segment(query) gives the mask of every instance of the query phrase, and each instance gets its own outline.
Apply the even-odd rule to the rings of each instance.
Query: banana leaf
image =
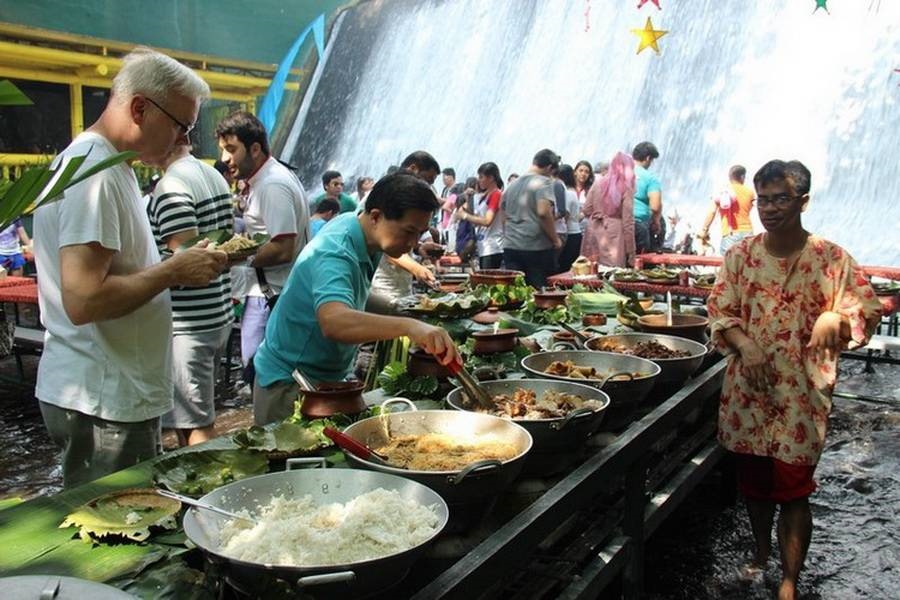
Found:
[[[236,432],[231,439],[241,448],[271,452],[275,451],[288,453],[305,452],[311,453],[321,448],[331,446],[331,441],[326,438],[320,436],[312,429],[296,423],[288,422],[282,422],[271,428],[266,428],[255,426]]]
[[[404,312],[424,317],[433,318],[458,319],[473,315],[482,310],[488,305],[488,299],[479,296],[466,294],[455,294],[451,293],[434,297],[422,297],[402,302]]]
[[[217,597],[212,588],[213,579],[205,576],[203,572],[189,567],[181,557],[174,557],[166,560],[152,569],[146,570],[135,577],[113,583],[121,589],[139,598],[150,600],[213,600]]]
[[[153,466],[153,478],[156,483],[176,492],[191,496],[199,497],[225,484],[252,476],[268,472],[268,460],[265,453],[245,450],[203,450],[180,454],[162,459]]]
[[[139,541],[143,541],[150,537],[150,528],[176,529],[177,525],[176,517],[182,505],[176,500],[161,496],[151,489],[133,489],[108,493],[92,500],[69,514],[59,527],[64,528],[74,526],[79,528],[79,537],[86,542],[111,536]]]

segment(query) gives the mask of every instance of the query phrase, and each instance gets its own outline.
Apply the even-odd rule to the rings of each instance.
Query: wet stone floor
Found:
[[[900,587],[900,520],[895,516],[900,496],[900,366],[876,364],[874,374],[864,374],[862,362],[843,360],[837,390],[876,398],[877,402],[836,398],[827,447],[816,473],[819,489],[812,497],[814,527],[812,543],[800,584],[801,598],[808,600],[882,599],[897,598]],[[646,596],[653,600],[751,600],[772,598],[779,582],[777,550],[762,581],[750,585],[737,579],[738,568],[748,560],[752,539],[743,504],[723,502],[720,472],[711,474],[648,543],[646,569]],[[57,449],[48,438],[32,391],[37,362],[33,357],[24,357],[26,378],[22,383],[12,358],[0,360],[0,444],[3,450],[0,466],[0,500],[11,497],[29,498],[57,492],[62,488]],[[240,381],[217,388],[217,433],[222,434],[250,424],[249,399],[239,393]],[[164,447],[175,447],[174,435],[164,435]]]

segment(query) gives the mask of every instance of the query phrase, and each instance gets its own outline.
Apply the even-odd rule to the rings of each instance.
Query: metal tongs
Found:
[[[461,359],[457,356],[456,360],[446,366],[453,377],[457,379],[468,395],[478,403],[482,407],[489,410],[496,410],[496,405],[490,395],[484,388],[480,386],[477,379],[465,369]]]

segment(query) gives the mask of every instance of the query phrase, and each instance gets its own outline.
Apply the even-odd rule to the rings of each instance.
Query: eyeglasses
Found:
[[[162,112],[181,128],[182,133],[185,137],[189,136],[196,126],[196,123],[190,125],[186,125],[170,113],[154,100],[148,97],[144,98]]]
[[[767,196],[759,196],[756,198],[757,206],[761,208],[766,206],[773,205],[778,208],[787,208],[795,200],[805,197],[805,195],[797,195],[795,196],[787,194],[777,194],[779,195]]]

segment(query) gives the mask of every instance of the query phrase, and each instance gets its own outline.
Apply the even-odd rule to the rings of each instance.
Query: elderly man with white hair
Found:
[[[159,417],[172,408],[172,318],[169,287],[206,285],[226,268],[226,254],[201,248],[182,251],[162,263],[140,200],[141,194],[132,167],[123,163],[104,171],[67,190],[60,201],[39,208],[35,215],[35,244],[41,317],[46,330],[44,351],[38,370],[36,393],[50,435],[63,449],[63,473],[65,487],[81,484],[155,456],[159,450]],[[113,81],[110,99],[99,120],[79,136],[57,157],[56,162],[87,154],[82,171],[118,152],[133,150],[144,163],[161,166],[177,145],[186,143],[203,101],[209,96],[209,86],[191,70],[167,56],[141,47],[124,58],[122,68]]]

